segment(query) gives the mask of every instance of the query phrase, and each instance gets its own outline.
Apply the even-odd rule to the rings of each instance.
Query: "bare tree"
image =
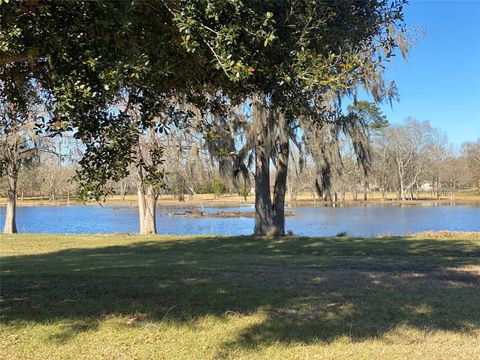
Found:
[[[290,201],[296,201],[299,194],[313,188],[315,180],[315,167],[311,159],[301,158],[300,152],[292,150],[290,154],[289,164],[290,170],[287,177],[287,192],[288,192]]]
[[[480,137],[477,141],[464,143],[462,147],[463,155],[467,164],[470,177],[470,182],[472,186],[476,186],[480,193]]]
[[[442,174],[445,170],[444,163],[447,157],[449,151],[448,138],[446,134],[437,129],[432,129],[430,140],[427,153],[426,165],[425,180],[431,184],[432,191],[439,200],[442,192]]]
[[[467,163],[465,158],[459,155],[459,152],[452,148],[450,148],[447,153],[441,164],[441,176],[440,178],[446,189],[448,189],[450,194],[450,200],[453,200],[454,198],[455,191],[466,183],[467,177]]]
[[[417,185],[421,175],[426,169],[426,165],[427,153],[429,149],[430,140],[432,129],[427,122],[420,122],[411,118],[406,120],[404,124],[400,125],[391,126],[385,129],[384,134],[387,150],[397,177],[398,187],[398,195],[401,200],[407,200],[407,193],[412,191],[414,186]]]

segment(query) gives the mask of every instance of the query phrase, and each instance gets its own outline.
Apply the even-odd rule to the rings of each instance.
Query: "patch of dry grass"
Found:
[[[353,194],[347,193],[345,199],[346,205],[352,205],[366,203],[393,204],[402,204],[411,205],[440,203],[444,204],[457,203],[476,203],[480,202],[480,194],[476,193],[457,192],[453,200],[448,195],[438,199],[429,192],[423,192],[419,193],[419,200],[410,200],[402,201],[396,200],[396,193],[386,193],[386,199],[382,199],[380,192],[369,193],[368,201],[364,201],[361,197],[354,201]],[[243,197],[236,194],[224,194],[218,198],[215,194],[197,194],[192,197],[187,195],[184,202],[179,202],[177,196],[167,195],[159,196],[158,205],[163,206],[233,206],[247,204],[254,204],[255,198],[253,194],[250,194],[245,202]],[[20,206],[54,206],[77,205],[83,204],[78,198],[72,197],[68,200],[65,198],[61,198],[54,200],[38,197],[27,197],[23,199],[19,198],[17,204]],[[130,206],[137,206],[137,200],[136,195],[128,195],[123,198],[117,194],[107,197],[105,205]],[[290,201],[290,199],[286,199],[288,203],[295,205],[309,205],[323,203],[317,199],[316,193],[307,192],[299,193],[295,201]],[[6,198],[0,197],[0,206],[6,206]],[[87,203],[90,205],[97,205],[97,203]]]
[[[480,232],[463,232],[441,231],[437,231],[435,232],[430,231],[426,232],[421,232],[414,235],[417,238],[421,238],[426,239],[430,238],[441,239],[460,239],[476,240],[480,240]]]
[[[409,238],[295,238],[269,239],[246,237],[163,237],[115,235],[95,236],[22,235],[0,237],[2,295],[0,331],[0,358],[5,359],[348,359],[479,359],[480,348],[480,238],[469,234],[423,234]]]

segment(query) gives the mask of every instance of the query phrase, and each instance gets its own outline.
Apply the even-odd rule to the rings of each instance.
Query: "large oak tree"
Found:
[[[132,161],[150,177],[142,191],[152,196],[150,207],[155,207],[155,187],[162,184],[161,148],[153,145],[149,157],[157,161],[148,163],[139,158],[138,145],[144,135],[178,124],[179,113],[194,107],[203,119],[225,119],[233,107],[243,104],[249,106],[248,119],[241,127],[248,142],[233,156],[235,173],[250,153],[255,157],[256,218],[255,235],[283,235],[285,231],[284,207],[290,143],[303,144],[320,164],[320,172],[328,179],[340,133],[351,137],[359,160],[367,158],[365,132],[361,121],[340,111],[340,99],[353,94],[357,86],[364,86],[378,101],[395,95],[395,86],[386,86],[382,77],[383,67],[399,46],[406,51],[403,30],[403,1],[366,0],[329,2],[308,0],[262,1],[168,0],[146,1],[67,1],[27,0],[0,4],[0,65],[27,64],[31,68],[36,80],[48,91],[54,116],[46,121],[44,128],[51,133],[70,131],[83,141],[86,149],[78,176],[85,196],[98,199],[105,195],[105,185],[109,179],[117,180],[125,176]],[[270,188],[270,164],[276,168],[272,195]],[[156,227],[148,226],[141,232],[154,232]],[[201,131],[211,131],[210,126],[198,126]],[[147,212],[154,219],[154,211]]]

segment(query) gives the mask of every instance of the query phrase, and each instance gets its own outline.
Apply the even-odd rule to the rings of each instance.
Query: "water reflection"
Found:
[[[480,204],[446,205],[442,203],[422,203],[415,206],[407,204],[391,204],[387,205],[369,204],[357,206],[346,206],[326,207],[322,202],[314,206],[298,207],[289,207],[295,211],[295,215],[286,219],[286,229],[298,235],[313,236],[331,236],[341,232],[346,232],[351,236],[399,235],[423,231],[437,231],[441,230],[460,231],[480,231]],[[136,233],[138,229],[138,221],[137,208],[118,206],[43,206],[39,207],[18,207],[17,223],[19,232],[34,233]],[[183,207],[160,207],[158,214],[158,232],[164,234],[210,234],[243,235],[252,234],[254,223],[253,218],[197,218],[171,217],[172,213],[193,208]],[[242,207],[213,207],[201,208],[205,213],[221,211],[253,211],[253,205]],[[0,224],[3,228],[5,209],[0,207]]]

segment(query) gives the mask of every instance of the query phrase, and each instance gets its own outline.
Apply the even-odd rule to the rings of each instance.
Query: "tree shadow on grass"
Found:
[[[364,239],[358,238],[285,238],[274,240],[245,237],[203,237],[183,240],[160,241],[150,240],[124,245],[85,249],[68,249],[46,254],[5,257],[1,261],[2,279],[2,323],[20,327],[25,322],[45,324],[60,320],[67,320],[49,340],[62,344],[80,333],[97,329],[101,319],[111,316],[124,316],[127,326],[149,321],[183,323],[207,315],[223,318],[232,312],[246,315],[260,311],[265,315],[263,322],[246,328],[235,341],[224,346],[255,347],[278,342],[329,342],[344,335],[356,341],[380,336],[395,327],[403,324],[420,329],[436,329],[460,332],[478,330],[480,326],[480,247],[477,242],[457,240],[425,240],[417,241],[401,238]]]

